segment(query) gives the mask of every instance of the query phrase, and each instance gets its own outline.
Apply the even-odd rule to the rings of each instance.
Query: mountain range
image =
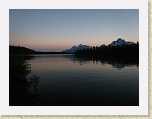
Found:
[[[113,41],[110,45],[109,43],[109,46],[119,46],[128,45],[132,45],[136,43],[132,42],[123,40],[125,39],[118,38],[117,41]]]
[[[107,46],[113,47],[111,46],[120,46],[127,45],[131,45],[136,44],[134,42],[126,41],[123,39],[119,38],[115,41],[111,41],[113,42]],[[79,44],[81,45],[75,46],[75,45],[69,49],[65,50],[61,51],[63,52],[68,53],[73,53],[78,50],[89,49],[87,48],[92,48],[92,46],[90,46]],[[99,47],[104,47],[107,45],[103,44]]]
[[[90,46],[85,45],[79,44],[81,45],[75,46],[75,45],[69,49],[62,51],[63,52],[69,53],[73,53],[78,50],[87,49],[92,47]]]

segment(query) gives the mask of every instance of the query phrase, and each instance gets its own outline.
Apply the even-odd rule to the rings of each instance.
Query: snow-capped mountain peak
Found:
[[[127,42],[123,39],[119,38],[115,41],[114,41],[110,44],[108,45],[113,46],[117,46],[130,45],[134,44],[136,43],[132,42],[127,41]]]
[[[79,44],[78,47],[81,47],[82,45],[83,44]]]
[[[86,49],[92,47],[90,46],[79,44],[80,45],[76,46],[75,45],[69,49],[62,51],[63,52],[69,53],[73,53],[78,50],[82,49]]]
[[[80,44],[77,46],[73,45],[75,46],[73,46],[69,49],[63,51],[61,52],[70,53],[74,53],[78,50],[81,50],[91,48],[91,46],[89,46]],[[127,45],[131,45],[136,44],[134,42],[126,41],[123,39],[119,38],[115,41],[114,41],[110,44],[108,45],[111,46],[120,46]],[[99,47],[104,47],[107,45],[103,44]]]

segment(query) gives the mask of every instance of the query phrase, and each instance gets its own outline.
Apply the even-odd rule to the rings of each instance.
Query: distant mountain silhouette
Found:
[[[10,44],[9,49],[9,53],[12,55],[17,55],[34,54],[71,54],[69,53],[75,54],[73,53],[78,54],[103,54],[101,55],[106,54],[134,54],[139,55],[139,44],[138,42],[136,43],[130,41],[126,41],[123,39],[119,38],[115,41],[112,41],[112,43],[106,46],[107,45],[103,44],[100,46],[99,47],[95,46],[91,47],[93,46],[84,45],[80,44],[81,45],[75,46],[75,45],[69,49],[65,50],[64,50],[61,52],[44,52],[31,50],[31,49],[19,46],[11,46]]]
[[[75,45],[69,49],[63,51],[61,52],[70,53],[75,53],[75,51],[80,50],[91,48],[91,46],[84,45],[80,44],[81,45],[75,46]]]
[[[136,43],[132,42],[126,41],[124,39],[118,38],[117,41],[113,41],[110,45],[109,43],[109,46],[119,46],[128,45],[132,45]]]
[[[137,40],[137,43],[126,41],[124,39],[118,38],[117,40],[112,42],[111,44],[107,45],[107,46],[103,44],[100,46],[99,47],[95,46],[92,47],[88,49],[78,50],[74,53],[76,54],[83,55],[85,54],[86,55],[135,55],[139,56],[139,44]]]
[[[74,53],[78,51],[83,51],[84,49],[84,51],[92,49],[90,50],[94,50],[98,48],[99,49],[100,48],[109,47],[113,47],[126,46],[130,46],[135,45],[135,43],[130,41],[125,41],[124,39],[120,38],[119,37],[116,41],[112,41],[111,44],[107,45],[107,46],[104,44],[103,44],[100,46],[99,47],[95,46],[92,47],[92,46],[83,45],[81,44],[77,46],[74,45],[74,46],[69,49],[65,50],[61,51],[63,52],[68,53]]]

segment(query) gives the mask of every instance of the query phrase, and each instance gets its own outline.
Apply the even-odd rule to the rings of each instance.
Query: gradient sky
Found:
[[[135,9],[80,9],[44,9],[46,10],[41,9],[35,10],[37,9],[9,9],[9,45],[22,46],[38,51],[60,51],[71,48],[73,45],[77,45],[82,44],[92,46],[99,46],[103,44],[107,45],[119,38],[129,41],[135,42],[139,41],[139,10]]]

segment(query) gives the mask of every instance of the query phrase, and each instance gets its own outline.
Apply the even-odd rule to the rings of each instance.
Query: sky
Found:
[[[26,47],[38,51],[60,51],[68,49],[75,45],[77,46],[80,44],[92,46],[99,46],[103,44],[107,45],[121,37],[123,39],[126,41],[131,41],[136,43],[139,39],[139,9],[9,9],[9,45],[20,46]]]

